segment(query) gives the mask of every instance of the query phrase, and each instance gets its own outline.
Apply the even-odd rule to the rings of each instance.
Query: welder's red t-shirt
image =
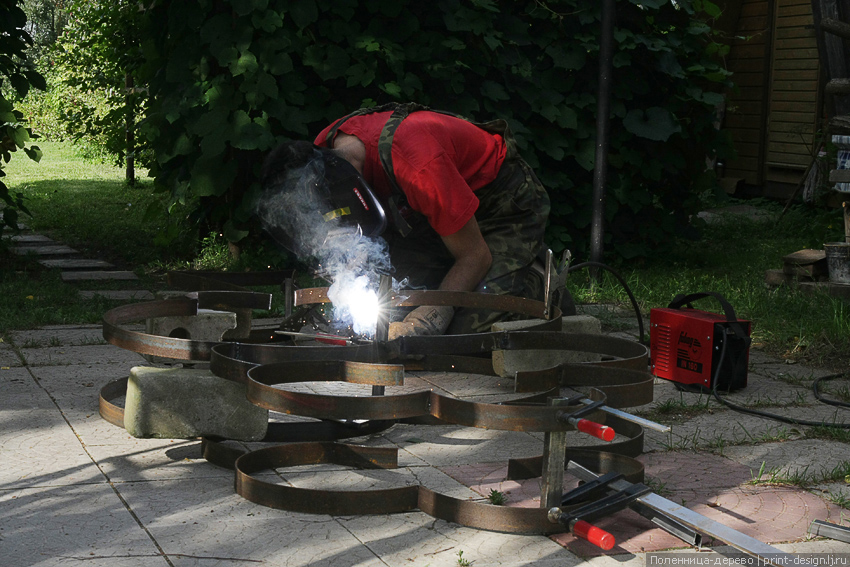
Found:
[[[496,178],[507,151],[501,135],[489,133],[462,119],[427,111],[415,111],[403,120],[394,134],[392,146],[392,159],[394,174],[399,185],[405,194],[410,208],[425,215],[430,224],[439,235],[444,236],[457,232],[473,217],[479,202],[474,192],[491,182]],[[381,132],[392,112],[381,112],[348,118],[338,131],[360,138],[367,150],[362,175],[384,203],[392,193],[392,188],[380,162],[378,144]],[[325,147],[331,145],[325,140],[332,124],[317,136],[314,144]]]

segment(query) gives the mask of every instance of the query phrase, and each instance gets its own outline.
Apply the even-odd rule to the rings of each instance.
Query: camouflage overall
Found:
[[[485,123],[472,123],[488,132],[499,134],[506,144],[506,157],[495,180],[475,192],[480,202],[475,216],[483,237],[492,254],[492,265],[475,292],[505,294],[543,300],[543,280],[530,267],[543,248],[543,238],[550,205],[547,193],[531,169],[519,155],[516,143],[505,120],[496,120]],[[327,136],[332,139],[340,125],[351,116],[390,110],[394,111],[382,130],[378,146],[380,160],[394,190],[387,213],[398,232],[383,235],[389,244],[395,279],[409,278],[411,287],[436,289],[454,262],[454,258],[423,215],[415,212],[404,218],[398,210],[406,206],[406,199],[393,174],[391,150],[393,137],[398,126],[410,112],[431,109],[415,104],[406,104],[359,110],[340,120]],[[480,309],[462,308],[456,311],[447,333],[456,334],[488,331],[494,322],[510,318],[511,314]]]

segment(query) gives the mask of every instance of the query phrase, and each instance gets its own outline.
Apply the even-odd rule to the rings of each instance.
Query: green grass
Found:
[[[21,220],[34,231],[44,234],[80,250],[130,269],[191,253],[193,247],[185,241],[170,247],[153,245],[157,235],[166,229],[167,221],[165,215],[157,215],[150,219],[145,219],[145,213],[149,206],[158,204],[161,198],[153,193],[151,180],[142,178],[132,187],[124,183],[124,169],[81,159],[69,143],[39,142],[45,154],[39,164],[19,154],[4,167],[6,183],[12,192],[23,194],[25,204],[33,216],[21,215]]]
[[[815,210],[797,205],[781,216],[782,205],[763,201],[749,202],[770,214],[766,220],[752,220],[733,215],[706,226],[699,241],[679,241],[672,252],[639,264],[628,264],[617,267],[638,300],[647,328],[649,310],[654,307],[666,307],[677,294],[713,291],[722,294],[735,309],[738,317],[752,321],[753,347],[787,359],[826,367],[845,368],[850,360],[850,302],[820,293],[807,293],[791,287],[767,288],[764,282],[767,269],[782,269],[782,257],[805,248],[822,249],[823,243],[841,240],[843,236],[843,223],[840,209]],[[627,296],[618,282],[606,273],[599,285],[592,284],[586,271],[572,273],[568,285],[578,303],[615,302],[625,307],[631,307]],[[693,304],[699,309],[721,312],[720,304],[708,297]]]

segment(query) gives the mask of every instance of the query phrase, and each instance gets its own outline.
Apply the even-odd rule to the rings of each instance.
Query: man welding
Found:
[[[457,291],[473,291],[543,299],[543,279],[530,268],[543,249],[543,236],[550,207],[548,195],[530,167],[521,158],[505,120],[476,124],[458,116],[411,104],[395,104],[371,109],[361,109],[335,121],[318,135],[313,144],[289,141],[271,152],[265,162],[262,176],[265,189],[278,185],[309,162],[323,171],[324,180],[308,182],[311,187],[326,197],[322,219],[340,218],[358,223],[366,236],[382,236],[388,244],[395,279],[408,278],[408,287]],[[390,340],[400,336],[485,332],[506,314],[487,310],[441,306],[418,306],[402,320],[390,323]]]

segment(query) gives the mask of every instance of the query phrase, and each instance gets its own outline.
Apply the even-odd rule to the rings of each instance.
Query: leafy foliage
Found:
[[[145,12],[143,77],[150,90],[150,103],[143,129],[157,156],[152,173],[159,189],[169,193],[172,203],[194,203],[197,218],[221,228],[228,239],[236,242],[250,231],[247,203],[258,190],[257,169],[263,154],[284,139],[310,138],[331,121],[356,108],[394,101],[414,101],[482,121],[503,116],[511,124],[522,152],[550,192],[553,207],[547,239],[556,252],[568,247],[579,253],[586,249],[590,222],[601,4],[591,0],[541,0],[513,2],[442,0],[426,3],[403,0],[233,0],[189,0],[182,2],[154,2]],[[720,14],[710,0],[679,0],[677,10],[666,0],[618,2],[606,215],[610,244],[622,258],[639,256],[670,241],[670,236],[686,227],[701,194],[711,187],[713,174],[705,168],[706,156],[722,156],[729,146],[714,126],[714,110],[728,76],[714,56],[727,48],[713,41],[708,19]]]
[[[123,164],[130,153],[135,159],[143,150],[127,140],[127,131],[134,132],[146,98],[146,90],[135,88],[134,75],[140,64],[138,21],[140,15],[138,3],[127,0],[107,2],[92,2],[88,0],[70,0],[67,7],[69,18],[53,53],[56,63],[54,78],[56,100],[66,134],[102,154],[112,156],[116,164]]]
[[[23,202],[23,197],[20,193],[13,195],[3,181],[5,174],[2,167],[10,161],[12,154],[21,148],[32,160],[39,161],[42,151],[36,146],[27,146],[32,137],[32,132],[23,122],[22,114],[15,109],[11,99],[25,97],[32,86],[39,88],[46,88],[44,78],[26,64],[25,53],[28,46],[32,44],[32,39],[24,29],[26,22],[26,16],[15,0],[0,0],[0,71],[0,200],[4,204],[0,221],[0,233],[6,226],[16,230],[19,211],[28,212]],[[5,95],[8,89],[9,98]]]

